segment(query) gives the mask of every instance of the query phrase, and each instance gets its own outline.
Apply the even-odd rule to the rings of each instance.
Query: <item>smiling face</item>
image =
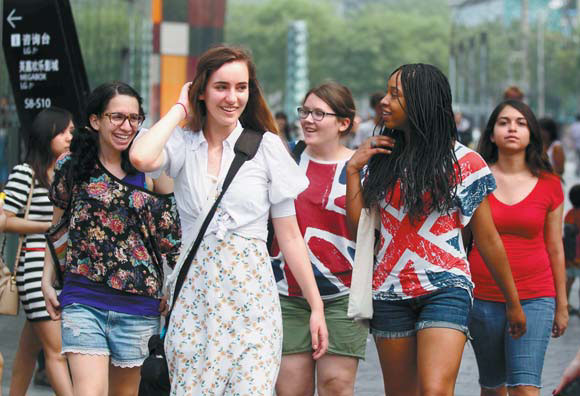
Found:
[[[133,115],[139,115],[139,104],[138,99],[132,96],[119,94],[113,97],[109,102],[103,113],[99,115],[92,114],[90,117],[91,126],[99,135],[99,142],[102,147],[107,147],[115,151],[123,152],[128,147],[139,128],[131,125],[128,119],[118,126],[113,124],[107,114],[114,113],[120,113],[126,116]]]
[[[70,121],[67,127],[58,134],[51,140],[50,145],[51,151],[54,157],[57,158],[64,153],[69,151],[70,145],[72,138],[72,133],[74,129],[74,125],[72,121]]]
[[[348,119],[338,117],[334,115],[326,114],[322,120],[318,121],[314,120],[312,112],[305,118],[301,118],[300,121],[304,134],[304,141],[309,146],[320,146],[332,143],[339,143],[342,132],[346,131],[350,123]],[[302,106],[305,110],[316,111],[320,111],[326,113],[335,113],[331,107],[319,97],[312,93],[307,97]]]
[[[401,84],[400,76],[401,72],[399,71],[391,76],[388,81],[386,94],[381,101],[382,117],[385,126],[390,129],[407,130],[409,125],[408,120],[408,116],[405,109],[406,105],[405,99]]]
[[[493,133],[490,138],[491,141],[496,144],[500,152],[513,152],[524,151],[530,142],[530,132],[526,118],[517,110],[511,106],[507,106],[502,109],[497,118],[494,126]]]
[[[249,98],[249,75],[248,68],[245,62],[239,61],[233,61],[225,64],[211,74],[203,94],[199,96],[199,99],[204,101],[207,113],[206,125],[211,129],[216,127],[221,128],[233,129],[236,125],[245,108]]]

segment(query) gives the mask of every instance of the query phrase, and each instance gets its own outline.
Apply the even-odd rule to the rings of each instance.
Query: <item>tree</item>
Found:
[[[329,1],[322,1],[314,3],[308,0],[275,0],[261,3],[230,2],[226,18],[225,35],[227,43],[241,45],[250,49],[257,67],[260,80],[265,90],[270,93],[283,90],[285,81],[286,47],[286,41],[288,25],[292,20],[303,19],[307,21],[310,42],[309,47],[310,73],[311,78],[318,72],[315,59],[319,55],[326,57],[332,53],[332,45],[336,44],[335,40],[321,32],[330,32],[339,30],[341,21],[336,17]]]
[[[449,12],[446,0],[418,0],[411,3],[389,0],[367,0],[350,9],[337,6],[347,4],[344,0],[287,0],[253,1],[229,0],[226,18],[225,35],[226,42],[247,47],[252,51],[261,83],[268,94],[279,93],[284,91],[286,55],[286,35],[288,24],[291,20],[302,19],[307,21],[309,32],[309,76],[311,85],[315,85],[331,78],[348,86],[355,96],[367,95],[372,92],[385,88],[388,74],[401,64],[414,62],[433,63],[446,73],[448,60],[450,31]]]

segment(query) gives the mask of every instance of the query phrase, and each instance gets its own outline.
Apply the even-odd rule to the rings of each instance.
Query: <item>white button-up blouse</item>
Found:
[[[267,240],[267,222],[270,212],[273,218],[295,215],[294,201],[299,194],[308,187],[309,182],[306,176],[294,161],[278,136],[274,133],[266,132],[254,158],[244,163],[228,188],[205,235],[215,233],[220,239],[229,231],[245,237]],[[193,227],[207,199],[215,199],[215,181],[207,174],[208,154],[208,145],[202,131],[194,132],[176,128],[164,148],[164,162],[160,170],[164,170],[174,181],[175,196],[182,226],[183,246],[189,246],[195,238]],[[217,183],[219,191],[235,155],[234,146],[243,129],[240,122],[223,143],[223,151]]]

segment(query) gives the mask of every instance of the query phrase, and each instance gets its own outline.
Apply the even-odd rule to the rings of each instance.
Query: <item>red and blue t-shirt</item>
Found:
[[[457,187],[456,206],[448,213],[433,212],[421,219],[412,223],[405,208],[401,203],[400,184],[396,187],[389,204],[386,199],[380,204],[380,240],[373,273],[373,299],[378,300],[399,300],[413,298],[432,293],[440,289],[452,287],[464,288],[471,293],[473,289],[469,267],[461,236],[461,229],[467,225],[478,206],[496,187],[495,180],[488,166],[479,154],[457,142],[454,148],[460,170],[461,180]]]
[[[299,164],[306,174],[310,182],[308,188],[299,195],[295,201],[296,215],[301,232],[305,240],[318,288],[323,299],[330,299],[348,294],[350,286],[355,247],[355,243],[351,238],[348,231],[346,221],[346,164],[348,159],[330,162],[312,159],[305,151],[300,157]],[[272,265],[280,294],[287,296],[302,296],[302,291],[274,241],[272,249]]]

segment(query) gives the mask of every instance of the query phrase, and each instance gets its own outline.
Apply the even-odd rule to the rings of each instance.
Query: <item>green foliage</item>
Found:
[[[539,60],[538,55],[538,23],[532,23],[530,27],[530,38],[527,59],[522,59],[521,46],[522,37],[520,21],[516,20],[507,26],[501,21],[483,24],[474,28],[467,28],[456,26],[452,41],[455,47],[461,42],[468,43],[470,38],[477,38],[481,32],[487,32],[489,53],[487,68],[488,72],[488,84],[483,88],[490,99],[490,109],[502,99],[503,91],[511,84],[519,85],[522,78],[523,66],[528,67],[530,79],[528,88],[525,93],[527,101],[534,111],[538,111],[539,84],[538,79]],[[580,89],[580,81],[577,77],[577,72],[580,68],[580,52],[577,47],[580,42],[580,31],[577,29],[566,34],[549,25],[545,26],[544,41],[545,114],[561,120],[569,120],[579,109],[578,93]],[[472,84],[478,85],[479,65],[475,65],[475,72],[470,76],[464,59],[458,59],[457,73]],[[457,92],[453,100],[466,103],[465,93]],[[478,86],[476,97],[480,94]]]
[[[545,38],[545,79],[546,107],[549,114],[558,118],[570,118],[580,110],[580,103],[578,100],[580,89],[580,80],[578,77],[578,71],[580,68],[580,51],[578,50],[580,41],[580,34],[578,31],[570,37],[566,37],[562,34],[557,32],[547,32]]]
[[[369,0],[356,2],[357,6],[340,8],[347,2],[336,0],[285,0],[253,1],[229,0],[226,18],[225,37],[227,43],[241,45],[251,50],[258,69],[259,78],[267,94],[283,92],[285,83],[286,43],[287,28],[290,21],[300,19],[307,20],[309,39],[309,79],[312,86],[331,78],[348,86],[356,96],[367,95],[372,92],[384,89],[389,74],[401,64],[416,62],[433,63],[447,73],[450,34],[449,9],[445,0],[419,0],[411,2],[402,2],[398,0]]]
[[[151,37],[147,34],[147,30],[151,30],[149,17],[144,11],[150,8],[146,1],[129,2],[125,0],[101,0],[97,2],[92,0],[71,0],[73,15],[90,87],[94,88],[102,83],[113,80],[122,80],[132,85],[142,93],[146,94],[146,87],[140,84],[148,72],[149,65],[144,61],[151,52]]]

